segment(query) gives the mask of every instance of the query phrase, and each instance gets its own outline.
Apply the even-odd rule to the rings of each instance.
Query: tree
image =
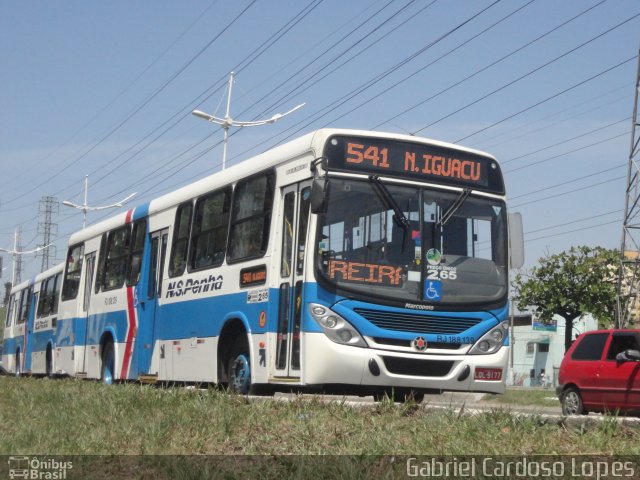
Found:
[[[532,306],[543,322],[550,322],[554,314],[562,316],[566,320],[565,337],[565,352],[572,343],[573,320],[589,312],[598,320],[599,325],[607,326],[612,323],[615,315],[617,288],[617,269],[619,261],[619,251],[598,247],[579,246],[558,254],[545,256],[539,260],[539,266],[533,267],[527,278],[519,273],[513,282],[517,292],[517,307],[523,309]]]

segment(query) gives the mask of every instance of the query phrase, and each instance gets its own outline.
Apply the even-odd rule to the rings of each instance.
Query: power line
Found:
[[[489,129],[494,127],[521,114],[526,112],[543,104],[581,86],[602,76],[636,59],[637,55],[634,56],[623,61],[603,71],[571,86],[559,92],[536,103],[502,119],[478,130],[470,134],[455,141],[454,143],[458,143]]]
[[[493,147],[552,128],[573,119],[581,117],[589,113],[595,112],[611,106],[623,100],[628,101],[628,93],[611,100],[605,99],[606,95],[625,89],[630,88],[631,84],[626,82],[626,84],[604,92],[600,92],[595,96],[590,97],[580,102],[556,111],[532,121],[501,132],[489,137],[486,137],[476,142],[474,145],[486,145],[482,149]],[[578,107],[592,103],[595,100],[604,100],[604,103],[569,116],[565,118],[560,118],[560,115],[575,109]],[[542,126],[532,129],[532,124],[538,123],[550,119],[556,120],[550,123],[545,122]],[[527,130],[517,136],[512,134],[522,130]],[[497,139],[501,141],[486,144]]]
[[[592,10],[603,3],[608,0],[602,0],[576,15],[546,32],[487,65],[440,91],[419,102],[414,104],[395,115],[372,127],[372,129],[376,129],[389,122],[425,104],[431,100],[452,89],[496,65],[510,57],[532,45],[557,30],[563,27]],[[447,52],[447,55],[468,42],[468,41],[461,44],[454,49]],[[523,8],[530,4],[526,3]],[[520,10],[519,9],[513,12],[514,13]],[[477,38],[473,37],[470,40]]]
[[[286,138],[289,138],[303,130],[313,123],[326,116],[340,106],[343,105],[375,85],[435,45],[464,26],[484,13],[502,0],[497,0],[466,19],[449,30],[436,39],[427,44],[391,67],[352,90],[338,99],[307,117],[308,121],[292,132],[288,134]],[[261,145],[265,144],[268,140],[266,140],[235,156],[235,158]],[[287,133],[294,127],[290,127],[281,133]],[[266,148],[272,148],[276,145],[272,145]],[[273,135],[269,140],[275,138]]]
[[[622,208],[617,210],[615,210],[586,217],[566,222],[529,231],[524,233],[525,236],[530,234],[548,230],[578,223],[589,220],[622,212]]]
[[[510,206],[513,208],[518,208],[532,203],[536,203],[567,195],[573,193],[580,191],[586,190],[592,188],[616,181],[618,181],[625,178],[625,176],[620,176],[605,181],[599,182],[585,186],[563,192],[556,194],[547,196],[542,199],[537,199]]]
[[[210,137],[212,135],[209,135],[202,140],[198,142],[198,144],[202,143],[205,139]],[[196,160],[201,157],[201,155],[197,155],[195,158],[195,160]],[[190,161],[186,164],[189,165],[193,163],[193,161]],[[190,147],[187,151],[191,149],[193,147]],[[181,153],[178,157],[182,155]],[[210,149],[206,150],[209,151]],[[186,113],[185,115],[187,115]],[[183,153],[185,153],[184,151]],[[110,196],[109,198],[111,198]]]
[[[299,12],[290,20],[283,25],[278,31],[270,36],[243,59],[240,63],[233,67],[233,70],[239,72],[246,68],[255,61],[280,39],[289,32],[321,4],[323,0],[314,0]],[[154,143],[160,138],[177,125],[180,121],[189,116],[194,104],[202,103],[212,96],[215,92],[209,94],[204,99],[200,99],[207,94],[207,90],[195,98],[188,102],[172,117],[147,135],[143,140],[147,139],[170,121],[182,113],[182,116],[167,128],[161,132],[135,153],[116,166],[112,166],[111,170],[94,183],[98,183],[117,170],[118,168],[134,158],[140,153]],[[145,178],[141,183],[146,183],[153,175],[161,170],[165,167],[170,165],[172,161],[184,155],[203,142],[217,134],[217,131],[209,134],[177,155],[172,155],[159,167],[151,173],[145,171]],[[127,190],[133,185],[133,183],[108,197],[101,199],[106,201]],[[214,84],[214,85],[225,78],[223,77]],[[196,159],[202,158],[200,154]],[[141,182],[133,182],[138,185]],[[95,169],[92,174],[97,172]],[[141,141],[135,145],[141,144]],[[194,162],[188,162],[189,165]]]
[[[626,163],[622,163],[612,167],[590,174],[579,177],[560,183],[556,184],[533,191],[522,194],[516,196],[510,197],[510,201],[523,197],[546,191],[555,188],[562,186],[599,175],[622,167],[626,165]]]
[[[618,219],[614,221],[612,221],[598,224],[571,230],[543,236],[530,239],[525,239],[525,243],[531,242],[543,239],[552,238],[568,234],[600,227],[604,226],[609,225],[620,223]]]
[[[411,133],[415,135],[426,129],[480,102],[511,86],[532,75],[567,56],[597,40],[625,24],[638,17],[639,13],[627,19],[571,49],[520,76],[490,92],[442,117],[419,129]],[[464,140],[496,125],[501,122],[497,123],[468,135],[457,140],[453,143],[458,143]],[[557,96],[575,87],[575,86],[560,93]]]
[[[39,161],[41,162],[45,160],[58,151],[67,144],[117,101],[127,91],[149,70],[190,30],[191,30],[215,4],[219,0],[214,0],[209,6],[205,8],[191,24],[159,55],[146,67],[123,89],[99,111],[95,114],[87,121],[67,140],[59,147]],[[110,133],[91,148],[62,169],[53,178],[50,174],[45,181],[38,184],[30,190],[26,192],[21,192],[20,195],[4,203],[11,203],[47,184],[50,180],[77,163],[81,159],[85,157],[90,152],[100,143],[111,135]],[[131,117],[127,117],[125,121]]]
[[[491,30],[504,21],[508,19],[528,6],[532,4],[535,0],[530,0],[530,1],[519,7],[473,36],[458,45],[414,72],[410,75],[405,76],[402,79],[395,83],[346,112],[345,112],[340,116],[345,116],[355,111],[405,82],[412,78],[454,52],[471,42],[485,33]],[[371,128],[372,130],[377,128],[386,122],[386,121]],[[408,110],[410,110],[416,107],[415,105]]]
[[[526,157],[555,147],[572,141],[592,134],[618,124],[629,121],[630,117],[628,117],[621,120],[616,121],[581,134],[541,148],[518,156],[501,162],[503,165]]]
[[[249,5],[245,7],[242,11],[193,56],[177,71],[171,76],[159,87],[136,107],[122,120],[88,150],[69,164],[59,170],[45,182],[38,185],[28,192],[21,193],[20,197],[13,199],[21,198],[26,194],[30,193],[60,175],[66,170],[77,163],[118,130],[129,120],[140,111],[154,98],[181,74],[244,14],[249,8],[255,4],[257,0],[253,0]],[[168,123],[183,111],[181,110],[155,130],[117,156],[116,160],[153,134],[160,128]],[[58,196],[73,186],[75,182],[73,182],[54,193]],[[163,132],[164,134],[176,125],[180,121],[178,120]],[[106,166],[102,165],[90,173],[95,174]],[[183,118],[187,116],[189,112],[183,112]],[[149,142],[143,149],[149,146],[153,142]],[[26,205],[24,205],[17,208],[22,208]],[[111,173],[116,169],[112,169]],[[158,136],[153,141],[157,140]]]
[[[273,102],[257,116],[263,115],[265,111],[269,110],[289,98],[295,93],[301,93],[306,90],[299,90],[312,79],[316,80],[312,85],[318,82],[318,74],[365,40],[370,38],[371,34],[385,25],[391,20],[415,2],[415,0],[411,0],[403,6],[381,22],[378,25],[362,36],[332,59],[330,62],[324,65],[313,73],[307,76],[303,81]],[[376,16],[394,2],[391,0],[381,8],[360,23],[345,35],[331,45],[303,66],[292,78],[296,76],[307,69],[317,61],[331,51],[365,25],[373,20]],[[276,91],[292,79],[288,78],[264,95],[258,102],[263,100]],[[421,10],[428,8],[438,0],[434,0]]]
[[[593,143],[562,153],[534,162],[509,170],[505,170],[505,174],[512,173],[521,170],[562,157],[580,151],[623,137],[628,135],[630,132],[627,131],[621,134],[610,137]]]

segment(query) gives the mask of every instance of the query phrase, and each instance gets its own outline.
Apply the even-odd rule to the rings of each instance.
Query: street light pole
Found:
[[[135,196],[137,192],[133,193],[122,200],[114,204],[103,206],[92,207],[88,205],[88,175],[85,175],[84,184],[84,202],[82,205],[78,205],[66,200],[62,202],[63,205],[78,209],[83,211],[83,230],[86,226],[87,211],[94,211],[112,208],[117,208],[121,207],[129,200]]]
[[[8,249],[0,247],[0,252],[9,253],[12,257],[13,264],[12,273],[12,285],[15,285],[16,277],[17,257],[20,255],[24,255],[34,253],[48,248],[51,244],[39,247],[28,251],[22,250],[18,250],[17,244],[18,242],[18,229],[16,229],[14,233],[14,245],[12,249]]]
[[[223,128],[224,132],[222,170],[226,169],[226,165],[228,142],[228,132],[230,127],[243,127],[258,126],[275,123],[277,121],[304,106],[305,102],[282,114],[274,114],[271,118],[254,121],[236,121],[230,116],[231,100],[233,86],[235,76],[234,72],[231,72],[228,84],[228,91],[225,118],[217,117],[198,110],[193,110],[192,114],[209,122],[218,124]]]

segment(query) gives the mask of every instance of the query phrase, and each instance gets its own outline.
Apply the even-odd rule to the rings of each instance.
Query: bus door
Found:
[[[24,328],[24,352],[21,361],[22,361],[21,372],[30,373],[32,368],[32,356],[34,344],[34,324],[36,315],[35,312],[37,304],[37,299],[38,295],[34,293],[34,285],[31,285],[25,292],[28,296],[28,303]]]
[[[168,228],[148,234],[150,247],[145,252],[148,267],[145,275],[144,271],[139,287],[137,312],[138,316],[138,327],[137,340],[140,346],[137,350],[137,359],[138,371],[140,375],[148,374],[153,375],[158,375],[158,365],[152,370],[152,360],[155,342],[158,337],[156,317],[158,313],[158,302],[161,296],[163,275],[168,239]]]
[[[89,355],[87,342],[89,337],[87,332],[90,328],[90,308],[93,280],[95,268],[96,252],[91,252],[85,256],[85,271],[82,306],[82,312],[81,317],[77,325],[76,338],[76,346],[78,346],[78,340],[82,340],[80,346],[82,349],[82,363],[78,367],[77,372],[86,373],[87,363],[87,355]],[[97,347],[92,345],[92,351],[97,352]]]
[[[278,310],[275,354],[273,358],[275,377],[300,378],[301,332],[303,297],[304,262],[307,243],[307,229],[309,216],[311,181],[306,181],[297,184],[285,187],[281,190],[283,208],[280,256]]]

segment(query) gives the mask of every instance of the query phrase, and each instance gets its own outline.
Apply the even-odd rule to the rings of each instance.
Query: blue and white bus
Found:
[[[57,321],[57,312],[60,293],[61,281],[64,264],[60,264],[37,275],[33,279],[20,283],[13,288],[10,294],[5,325],[3,348],[3,365],[8,372],[18,375],[23,373],[30,374],[51,376],[54,372],[54,357]]]
[[[208,382],[226,384],[235,392],[246,393],[294,388],[382,395],[445,390],[498,392],[504,391],[508,353],[508,300],[509,240],[504,183],[498,162],[488,154],[450,144],[410,136],[353,130],[321,129],[71,235],[58,312],[55,346],[55,373],[111,382],[117,380]]]

